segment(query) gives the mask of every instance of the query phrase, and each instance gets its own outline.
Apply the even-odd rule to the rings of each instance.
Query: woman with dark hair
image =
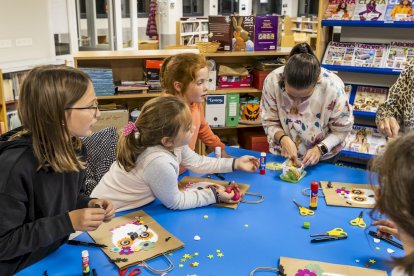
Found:
[[[269,141],[271,153],[279,154],[292,160],[297,163],[298,157],[302,157],[304,166],[317,164],[321,159],[327,162],[335,162],[335,157],[345,144],[345,139],[352,129],[353,117],[351,108],[344,90],[344,83],[333,73],[321,67],[317,58],[308,44],[302,43],[293,48],[285,65],[273,71],[266,77],[262,93],[261,106],[261,120]]]

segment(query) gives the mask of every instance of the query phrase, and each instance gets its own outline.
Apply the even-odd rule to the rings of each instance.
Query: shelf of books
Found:
[[[176,22],[176,45],[195,45],[195,43],[199,41],[204,42],[208,41],[208,18],[187,18]]]

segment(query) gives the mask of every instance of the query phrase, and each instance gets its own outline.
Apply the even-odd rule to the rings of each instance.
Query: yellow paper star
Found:
[[[185,266],[183,264],[179,264],[180,269],[181,268]]]
[[[173,256],[173,253],[170,253],[167,255],[172,256]]]
[[[214,255],[210,254],[206,257],[208,257],[210,259],[214,258]]]
[[[184,254],[183,258],[187,259],[191,259],[193,257],[189,254]]]
[[[203,217],[204,219],[208,219],[208,215],[204,215]]]
[[[220,252],[220,253],[217,254],[218,257],[223,257],[224,255],[224,254]]]
[[[377,262],[373,259],[369,259],[369,262],[373,264]]]
[[[191,266],[196,267],[200,266],[199,265],[199,263],[197,262],[193,262],[191,265]]]

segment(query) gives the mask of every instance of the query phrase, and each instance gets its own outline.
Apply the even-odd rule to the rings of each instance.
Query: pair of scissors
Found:
[[[141,273],[141,269],[137,267],[133,268],[132,269],[128,274],[128,268],[122,269],[124,270],[119,269],[119,275],[122,276],[135,276],[140,274]]]
[[[350,221],[350,224],[354,226],[357,226],[361,228],[366,228],[366,224],[363,219],[363,211],[361,211],[358,217]]]
[[[294,204],[299,208],[300,215],[305,216],[310,215],[314,215],[314,211],[310,210],[311,209],[306,208],[298,203],[294,200],[293,199]]]
[[[324,233],[316,234],[312,234],[309,236],[314,237],[321,236],[338,237],[346,237],[347,235],[347,233],[341,228],[335,228],[331,230]]]

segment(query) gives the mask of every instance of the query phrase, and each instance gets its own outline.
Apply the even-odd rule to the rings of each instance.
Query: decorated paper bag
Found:
[[[348,207],[367,208],[373,208],[375,204],[375,192],[372,185],[364,184],[356,184],[337,182],[328,182],[320,181],[327,205],[342,206]]]
[[[179,183],[179,189],[182,190],[190,190],[188,191],[199,189],[209,189],[210,184],[211,185],[220,185],[225,186],[229,184],[229,182],[223,181],[214,180],[206,178],[192,177],[184,177]],[[219,203],[213,205],[229,208],[234,209],[236,209],[237,208],[240,202],[238,203],[232,203],[234,204],[226,203]],[[238,187],[239,188],[242,195],[246,194],[247,190],[249,189],[250,185],[246,184],[235,183]]]
[[[290,258],[284,257],[280,257],[279,275],[293,276],[294,275],[322,275],[349,276],[353,275],[376,276],[387,276],[387,272],[385,271],[363,268],[352,266],[334,264],[322,262],[307,260]]]
[[[143,211],[139,211],[130,213],[113,219],[108,223],[102,224],[96,231],[88,232],[96,243],[108,246],[102,249],[107,256],[121,269],[138,264],[145,264],[145,261],[175,250],[182,248],[184,244],[161,226],[151,217]]]

